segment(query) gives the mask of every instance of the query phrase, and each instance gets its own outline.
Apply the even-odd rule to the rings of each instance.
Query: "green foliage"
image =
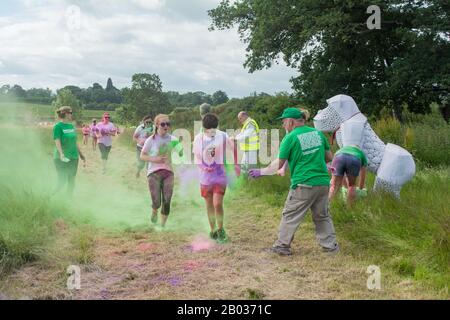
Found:
[[[53,103],[53,107],[55,111],[56,110],[61,107],[64,106],[69,106],[72,108],[73,114],[73,119],[78,122],[82,121],[82,108],[79,101],[77,99],[72,93],[71,91],[66,89],[58,90],[58,94],[56,99]]]
[[[122,90],[125,98],[125,105],[118,111],[118,115],[122,122],[128,123],[130,122],[139,123],[143,117],[149,115],[153,118],[158,114],[163,113],[169,114],[171,111],[171,107],[169,101],[162,91],[162,83],[158,75],[154,74],[135,74],[132,78],[132,85],[131,89]]]
[[[448,73],[450,62],[450,42],[448,36],[450,29],[450,8],[445,0],[420,1],[399,0],[395,1],[368,0],[360,1],[337,0],[332,2],[324,0],[275,1],[269,0],[241,0],[235,1],[223,0],[215,9],[208,11],[212,21],[211,29],[231,29],[236,26],[241,39],[247,46],[245,66],[251,72],[270,67],[282,56],[287,65],[298,70],[299,76],[291,80],[298,97],[314,112],[325,104],[325,99],[337,94],[347,94],[353,96],[363,112],[370,115],[386,104],[397,112],[401,112],[402,105],[406,103],[412,112],[428,113],[430,102],[442,102],[442,91],[448,95],[449,81]],[[381,9],[381,30],[368,30],[366,23],[369,16],[366,12],[369,5],[378,5]]]
[[[393,143],[403,147],[412,153],[419,165],[434,166],[444,165],[445,166],[450,164],[450,126],[442,118],[436,111],[428,115],[413,115],[410,113],[404,113],[405,122],[402,124],[396,119],[391,117],[380,119],[373,124],[373,129],[385,143]]]

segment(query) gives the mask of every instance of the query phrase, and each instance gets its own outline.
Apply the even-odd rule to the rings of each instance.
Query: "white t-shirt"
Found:
[[[180,141],[175,136],[168,134],[161,136],[157,134],[146,140],[143,147],[142,152],[150,156],[166,156],[168,160],[167,163],[155,163],[149,162],[147,175],[162,169],[174,172],[173,171],[171,157],[172,153],[174,150],[179,153],[182,152],[182,147]]]

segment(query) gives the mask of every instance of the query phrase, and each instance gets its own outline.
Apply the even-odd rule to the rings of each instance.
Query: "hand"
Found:
[[[285,175],[285,170],[286,169],[282,168],[277,171],[277,175],[284,177]]]
[[[203,169],[202,170],[209,173],[214,171],[214,169],[210,167],[203,167]]]
[[[258,178],[262,176],[261,171],[260,169],[250,169],[249,172],[249,176],[253,178]]]
[[[65,163],[71,162],[69,161],[71,160],[67,158],[67,156],[66,158],[64,154],[61,154],[60,157],[60,161],[61,161]]]
[[[155,158],[154,156],[154,161],[151,162],[160,163],[166,163],[167,161],[167,156],[156,156]]]

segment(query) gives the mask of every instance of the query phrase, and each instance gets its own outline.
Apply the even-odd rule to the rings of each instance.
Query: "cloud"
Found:
[[[19,83],[25,87],[43,86],[55,89],[70,84],[86,87],[95,82],[103,83],[110,76],[117,87],[129,86],[133,73],[157,73],[163,82],[164,90],[213,92],[217,90],[224,90],[231,96],[243,96],[255,91],[273,93],[290,89],[289,79],[296,73],[282,64],[269,70],[249,74],[243,67],[246,51],[235,30],[208,32],[209,22],[206,10],[215,7],[219,1],[214,0],[184,1],[167,0],[101,1],[86,0],[72,1],[40,0],[33,1],[23,0],[20,14],[0,18],[0,60],[4,65],[0,69],[0,83]]]

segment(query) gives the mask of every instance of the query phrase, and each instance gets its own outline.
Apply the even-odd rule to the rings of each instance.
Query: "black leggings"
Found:
[[[70,162],[65,163],[59,159],[54,159],[54,163],[56,168],[58,179],[57,188],[56,192],[61,191],[67,183],[67,192],[70,196],[73,194],[75,183],[75,179],[77,172],[79,159],[70,159]]]

